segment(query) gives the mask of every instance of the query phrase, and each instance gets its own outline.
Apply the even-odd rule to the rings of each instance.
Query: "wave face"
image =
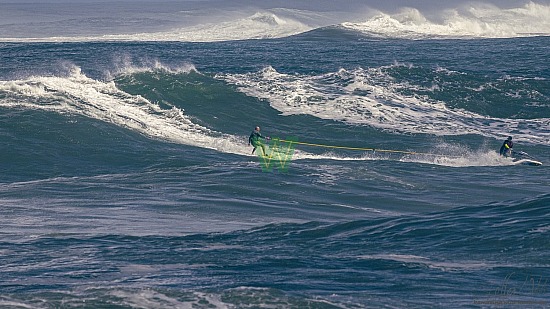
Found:
[[[414,8],[403,8],[396,14],[379,13],[364,22],[346,22],[341,24],[342,27],[376,37],[415,39],[446,38],[504,38],[534,36],[550,36],[550,5],[529,2],[522,7],[508,9],[504,9],[489,5],[473,5],[469,7],[442,11],[431,18],[426,17],[422,12]]]
[[[543,306],[548,302],[549,239],[550,99],[549,37],[473,40],[374,39],[347,29],[328,27],[285,38],[214,42],[34,42],[0,43],[0,274],[0,307],[48,308],[89,306],[95,308],[382,308],[468,308],[501,303]],[[293,154],[279,146],[274,162],[254,155],[247,139],[256,125],[271,139],[266,147],[274,151],[276,140],[293,140]],[[515,151],[523,151],[542,162],[541,166],[519,165],[497,153],[505,138],[513,136]],[[261,23],[279,23],[269,18]]]
[[[548,196],[515,204],[462,208],[422,216],[405,216],[332,223],[319,222],[270,224],[228,233],[211,233],[182,236],[154,235],[130,236],[117,235],[89,236],[77,234],[65,235],[48,235],[18,241],[24,249],[17,252],[3,251],[4,258],[10,263],[4,267],[4,285],[0,305],[28,307],[47,301],[50,305],[77,306],[83,302],[94,307],[141,307],[150,308],[181,307],[214,308],[270,306],[284,307],[349,308],[368,306],[423,307],[437,299],[439,303],[467,307],[478,302],[504,302],[546,304],[547,279],[539,280],[540,276],[545,276],[549,257],[546,249],[535,253],[530,249],[548,245],[548,213],[545,209],[550,200]],[[30,279],[31,283],[21,284],[16,280],[23,276]],[[501,260],[503,247],[508,258]],[[532,283],[529,288],[524,288],[525,280]],[[43,285],[52,287],[52,291],[44,291]],[[512,295],[502,293],[510,293],[507,288],[515,288]],[[410,289],[423,292],[411,293]]]

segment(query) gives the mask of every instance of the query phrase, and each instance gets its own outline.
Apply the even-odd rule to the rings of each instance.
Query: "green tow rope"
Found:
[[[352,150],[363,151],[382,152],[389,153],[397,153],[413,155],[426,155],[433,156],[446,157],[461,158],[458,156],[454,156],[438,154],[429,153],[425,153],[406,151],[396,150],[380,149],[372,148],[356,147],[338,146],[321,144],[317,144],[304,142],[292,141],[280,139],[273,139],[281,142],[285,142],[293,144],[297,144],[315,147],[338,149]]]

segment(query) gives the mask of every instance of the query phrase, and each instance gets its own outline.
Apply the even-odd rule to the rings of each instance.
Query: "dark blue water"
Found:
[[[546,37],[472,40],[376,40],[334,27],[282,39],[203,43],[93,43],[0,43],[0,306],[34,308],[80,307],[99,308],[306,308],[547,307],[550,296],[549,154],[550,146],[550,39]],[[250,154],[247,137],[257,124],[273,139],[295,139],[294,152],[284,170],[276,159],[267,172],[264,159]],[[540,166],[526,166],[498,156],[498,149],[508,135],[512,135],[517,149],[544,163]]]

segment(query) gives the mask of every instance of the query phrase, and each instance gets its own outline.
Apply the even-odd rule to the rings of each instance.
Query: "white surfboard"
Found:
[[[523,165],[538,166],[542,165],[542,162],[536,160],[528,159],[515,159],[513,162],[514,165]]]

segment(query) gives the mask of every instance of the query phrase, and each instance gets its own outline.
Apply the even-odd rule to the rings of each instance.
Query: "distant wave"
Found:
[[[505,38],[550,35],[550,5],[529,2],[520,7],[505,9],[486,4],[473,4],[469,6],[443,10],[436,13],[428,13],[415,8],[403,7],[396,13],[376,11],[370,13],[365,21],[356,21],[357,13],[342,15],[334,13],[292,10],[281,8],[258,12],[243,18],[206,23],[158,32],[148,32],[144,30],[134,33],[80,36],[18,37],[0,38],[1,42],[75,42],[98,41],[162,41],[207,42],[260,39],[283,38],[315,30],[334,28],[349,30],[364,35],[381,38],[422,39],[447,38]],[[80,25],[74,25],[76,29],[86,27],[86,21],[82,20]]]
[[[157,33],[147,33],[131,35],[112,35],[102,37],[109,40],[163,41],[184,41],[201,42],[224,41],[252,39],[263,39],[284,37],[304,32],[310,30],[311,28],[297,21],[287,18],[283,18],[271,13],[257,13],[247,18],[216,24],[208,24],[178,29],[167,32]]]
[[[534,36],[550,36],[550,5],[538,4],[531,1],[522,7],[507,9],[503,9],[488,5],[473,5],[464,9],[455,9],[442,11],[436,16],[430,19],[421,12],[414,8],[402,8],[400,12],[394,14],[380,13],[364,22],[355,23],[351,22],[341,23],[341,27],[363,33],[367,35],[378,37],[414,39],[439,38],[504,38]]]
[[[280,17],[272,13],[266,12],[258,12],[249,17],[218,23],[211,23],[175,29],[164,32],[159,32],[128,34],[120,34],[82,37],[78,36],[35,38],[0,38],[1,41],[50,42],[50,41],[59,42],[114,41],[169,41],[202,42],[229,41],[237,40],[256,39],[265,39],[285,37],[305,32],[311,30],[312,28],[300,22],[288,17]]]

